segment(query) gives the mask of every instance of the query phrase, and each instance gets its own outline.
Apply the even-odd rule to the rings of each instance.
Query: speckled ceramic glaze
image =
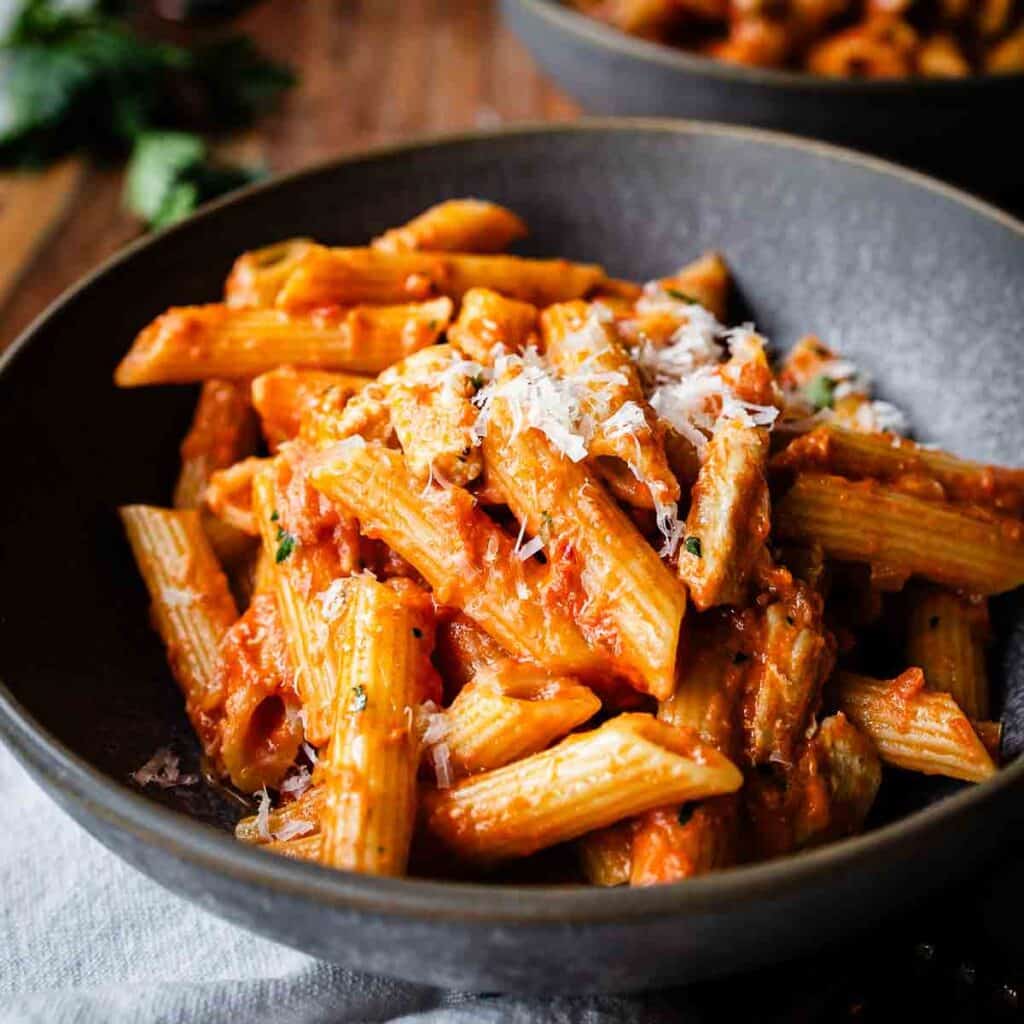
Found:
[[[968,455],[1024,464],[1022,325],[1024,321],[1024,226],[933,183],[837,151],[758,133],[660,122],[600,122],[571,128],[525,129],[385,151],[331,164],[251,190],[129,250],[59,301],[20,340],[0,368],[0,421],[7,484],[0,507],[0,733],[56,801],[101,841],[162,884],[227,918],[314,954],[367,970],[443,985],[492,990],[612,990],[672,984],[781,959],[875,921],[977,864],[1021,814],[1024,765],[1015,761],[996,779],[976,788],[920,785],[901,788],[904,815],[858,838],[801,856],[657,889],[604,891],[570,887],[540,889],[364,878],[280,859],[234,842],[227,831],[241,809],[213,788],[139,793],[128,778],[157,748],[170,742],[194,761],[196,749],[158,642],[147,623],[146,600],[114,513],[119,502],[166,502],[195,393],[189,387],[116,391],[110,373],[138,329],[168,305],[213,300],[236,253],[286,236],[309,234],[333,243],[356,244],[444,197],[473,194],[510,205],[534,230],[525,252],[598,260],[618,275],[642,278],[664,272],[711,246],[725,251],[736,269],[743,307],[780,347],[815,330],[877,377],[883,395],[904,407],[922,436]],[[1011,756],[1022,748],[1024,631],[1013,599],[997,608],[1003,638],[994,658]]]
[[[661,44],[634,38],[570,9],[560,0],[501,0],[503,15],[544,69],[591,114],[688,117],[788,131],[852,146],[932,170],[976,188],[1004,191],[1023,185],[1018,163],[1008,159],[1024,104],[1024,74],[951,79],[860,80],[823,78],[804,73],[732,65]]]

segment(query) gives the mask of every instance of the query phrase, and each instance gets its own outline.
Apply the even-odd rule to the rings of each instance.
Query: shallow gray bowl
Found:
[[[168,742],[194,764],[195,747],[159,645],[147,622],[146,600],[114,513],[120,502],[166,502],[194,396],[192,388],[115,391],[110,374],[138,328],[169,305],[215,299],[236,253],[293,234],[353,245],[446,196],[480,195],[508,204],[526,217],[534,232],[526,252],[600,260],[619,276],[651,277],[714,245],[732,258],[747,311],[780,346],[814,329],[862,364],[929,438],[966,454],[1020,463],[1022,449],[1024,225],[933,182],[840,151],[768,134],[683,123],[597,122],[565,128],[524,128],[384,150],[326,165],[252,189],[125,251],[60,300],[28,330],[0,365],[0,436],[5,437],[5,492],[0,507],[3,580],[0,595],[0,734],[53,798],[108,847],[167,887],[234,921],[313,954],[367,970],[440,985],[492,990],[622,990],[667,985],[773,962],[848,934],[939,888],[989,854],[1023,811],[1024,766],[1019,761],[979,788],[898,786],[906,816],[827,849],[656,890],[509,887],[366,878],[281,859],[235,842],[227,832],[240,810],[212,788],[140,794],[128,775]],[[1004,638],[996,660],[1010,755],[1021,750],[1024,632],[1014,602],[1003,602]]]
[[[1009,158],[1024,102],[1024,74],[947,79],[866,80],[825,78],[801,72],[733,65],[659,43],[632,37],[567,7],[561,0],[500,0],[504,17],[546,71],[591,114],[698,118],[793,132],[882,154],[1020,202],[1024,179],[1019,163]]]

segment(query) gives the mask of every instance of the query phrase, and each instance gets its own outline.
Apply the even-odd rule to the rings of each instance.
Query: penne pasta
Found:
[[[228,277],[225,288],[225,301],[231,308],[268,308],[274,305],[278,293],[292,271],[302,257],[314,244],[310,239],[297,238],[287,240],[245,253],[237,259]]]
[[[704,745],[693,735],[667,726],[646,714],[623,714],[591,732],[570,737],[549,750],[488,773],[466,779],[450,789],[428,794],[425,798],[426,825],[458,858],[485,863],[519,857],[599,829],[658,806],[736,791],[743,779],[731,761]]]
[[[328,407],[340,412],[348,400],[358,393],[370,382],[371,378],[314,369],[300,369],[293,366],[282,366],[254,378],[251,387],[252,403],[260,417],[263,434],[272,453],[282,444],[298,436],[303,418],[308,412],[318,407]]]
[[[528,533],[543,540],[549,564],[566,576],[567,597],[585,634],[593,643],[603,645],[615,659],[616,665],[635,687],[662,699],[672,693],[679,632],[686,605],[685,592],[651,547],[587,469],[558,452],[545,434],[535,428],[517,429],[516,410],[508,392],[498,391],[488,405],[487,430],[483,445],[488,481],[497,486]]]
[[[912,497],[872,481],[850,482],[838,477],[801,473],[775,510],[775,524],[779,537],[802,542],[819,542],[829,558],[870,563],[906,575],[914,575],[979,594],[993,594],[1012,589],[1024,582],[1024,525],[1018,520],[1003,519],[974,510],[967,511],[949,504]]]
[[[991,757],[966,716],[949,694],[926,690],[923,671],[912,667],[894,680],[884,681],[844,672],[838,676],[838,701],[843,712],[872,739],[884,761],[902,768],[925,773],[943,775],[966,781],[979,782],[991,776],[996,770]]]
[[[219,743],[217,719],[225,698],[217,671],[218,650],[222,639],[239,616],[227,582],[195,510],[173,510],[133,504],[120,509],[121,518],[137,564],[150,596],[153,622],[165,646],[170,667],[184,695],[187,713],[205,749],[216,755]]]
[[[115,383],[120,387],[199,381],[211,378],[257,376],[283,364],[356,373],[377,373],[399,359],[434,343],[446,327],[453,309],[450,300],[442,297],[431,301],[389,306],[363,306],[296,317],[273,309],[239,309],[222,305],[181,307],[168,310],[140,332],[131,349],[115,370]]]
[[[456,693],[478,673],[496,662],[510,657],[506,650],[467,616],[461,613],[455,613],[443,618],[438,625],[435,653],[435,659],[443,677]]]
[[[451,199],[433,206],[401,227],[389,230],[372,242],[372,248],[382,252],[442,251],[472,253],[498,253],[528,233],[526,224],[511,211],[494,203],[477,199]]]
[[[985,658],[985,646],[989,630],[987,606],[984,601],[972,601],[934,587],[916,589],[910,596],[910,610],[907,628],[907,663],[922,668],[929,689],[949,693],[971,719],[989,718],[989,697]]]
[[[559,260],[533,260],[510,256],[405,252],[391,253],[359,248],[330,249],[317,246],[303,255],[276,299],[277,307],[290,313],[305,312],[328,306],[362,303],[403,303],[423,301],[438,294],[458,300],[473,287],[488,288],[506,296],[542,306],[580,297],[597,287],[605,278],[602,267]]]
[[[603,887],[613,887],[629,884],[632,862],[633,824],[628,821],[584,835],[577,843],[577,847],[581,869],[586,879],[590,884]]]
[[[311,785],[298,797],[274,809],[269,809],[264,818],[257,814],[241,818],[235,828],[235,837],[241,841],[253,844],[266,844],[275,841],[286,842],[296,837],[318,834],[324,804],[325,790],[321,784]]]
[[[661,279],[658,283],[662,290],[674,297],[682,297],[684,301],[694,301],[703,306],[722,322],[726,321],[731,281],[731,273],[722,255],[716,252],[709,252],[684,266],[672,276]]]
[[[204,496],[206,505],[210,512],[225,525],[250,536],[259,536],[259,527],[253,510],[252,495],[253,480],[256,474],[271,464],[271,459],[253,456],[212,474]]]
[[[432,612],[428,595],[409,583],[398,588],[363,575],[351,579],[349,599],[335,654],[338,665],[338,686],[332,735],[321,767],[324,791],[321,830],[320,862],[333,867],[370,874],[398,876],[405,872],[416,813],[417,740],[412,728],[412,709],[422,701],[426,691],[433,632]]]
[[[493,365],[495,350],[520,353],[537,341],[537,308],[530,303],[509,298],[490,289],[477,287],[466,292],[462,299],[458,317],[447,333],[447,339],[468,358],[486,366]]]
[[[398,452],[350,439],[324,452],[310,477],[314,485],[358,520],[365,535],[380,538],[417,569],[432,588],[439,603],[461,609],[511,654],[541,663],[552,671],[589,676],[606,671],[607,660],[589,647],[571,617],[543,597],[543,567],[516,559],[513,540],[478,508],[469,492],[457,487],[424,487],[412,477]]]

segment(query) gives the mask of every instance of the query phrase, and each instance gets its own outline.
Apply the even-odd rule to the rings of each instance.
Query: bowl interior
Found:
[[[242,250],[292,235],[310,235],[331,243],[358,244],[446,196],[478,195],[507,204],[527,218],[533,233],[521,252],[602,261],[614,274],[641,279],[663,273],[710,247],[724,251],[736,271],[742,315],[752,318],[780,349],[812,330],[860,364],[910,417],[920,438],[972,457],[1021,464],[1024,428],[1018,402],[1024,387],[1020,324],[1024,323],[1024,237],[1021,227],[918,180],[816,147],[743,132],[653,123],[595,124],[565,130],[528,129],[388,152],[294,176],[227,202],[117,259],[37,323],[0,372],[0,430],[6,439],[8,483],[0,510],[5,585],[0,588],[0,677],[20,704],[59,741],[121,785],[159,747],[170,744],[193,766],[197,750],[156,637],[148,625],[145,598],[114,511],[125,502],[167,503],[195,393],[190,387],[116,391],[110,375],[138,329],[169,305],[216,300],[232,260]],[[1017,601],[998,601],[1001,640],[992,656],[1010,755],[1019,753],[1024,736],[1024,622]],[[228,828],[243,810],[234,796],[204,785],[145,794],[215,827]],[[898,786],[885,811],[890,815],[920,806],[951,788],[919,781]]]

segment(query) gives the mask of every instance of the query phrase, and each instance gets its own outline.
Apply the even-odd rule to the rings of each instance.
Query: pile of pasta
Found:
[[[955,78],[984,73],[1007,74],[1024,72],[1024,8],[1011,0],[800,0],[620,0],[566,0],[571,6],[630,34],[689,49],[726,62],[762,67],[802,69],[824,77],[901,78],[913,76]]]
[[[714,252],[644,286],[611,278],[600,266],[499,254],[527,230],[516,214],[485,201],[449,199],[363,248],[330,248],[298,239],[240,256],[220,304],[170,309],[142,331],[115,373],[119,386],[202,382],[172,507],[126,506],[120,512],[210,774],[260,801],[236,829],[241,840],[336,868],[383,875],[475,873],[553,847],[578,850],[584,875],[597,885],[663,883],[824,843],[862,829],[882,780],[882,765],[979,782],[996,771],[1000,741],[986,683],[987,598],[1024,583],[1024,471],[978,465],[904,439],[900,411],[871,397],[866,378],[814,337],[799,341],[775,371],[753,326],[725,327],[731,272]],[[893,671],[870,675],[880,645]]]

